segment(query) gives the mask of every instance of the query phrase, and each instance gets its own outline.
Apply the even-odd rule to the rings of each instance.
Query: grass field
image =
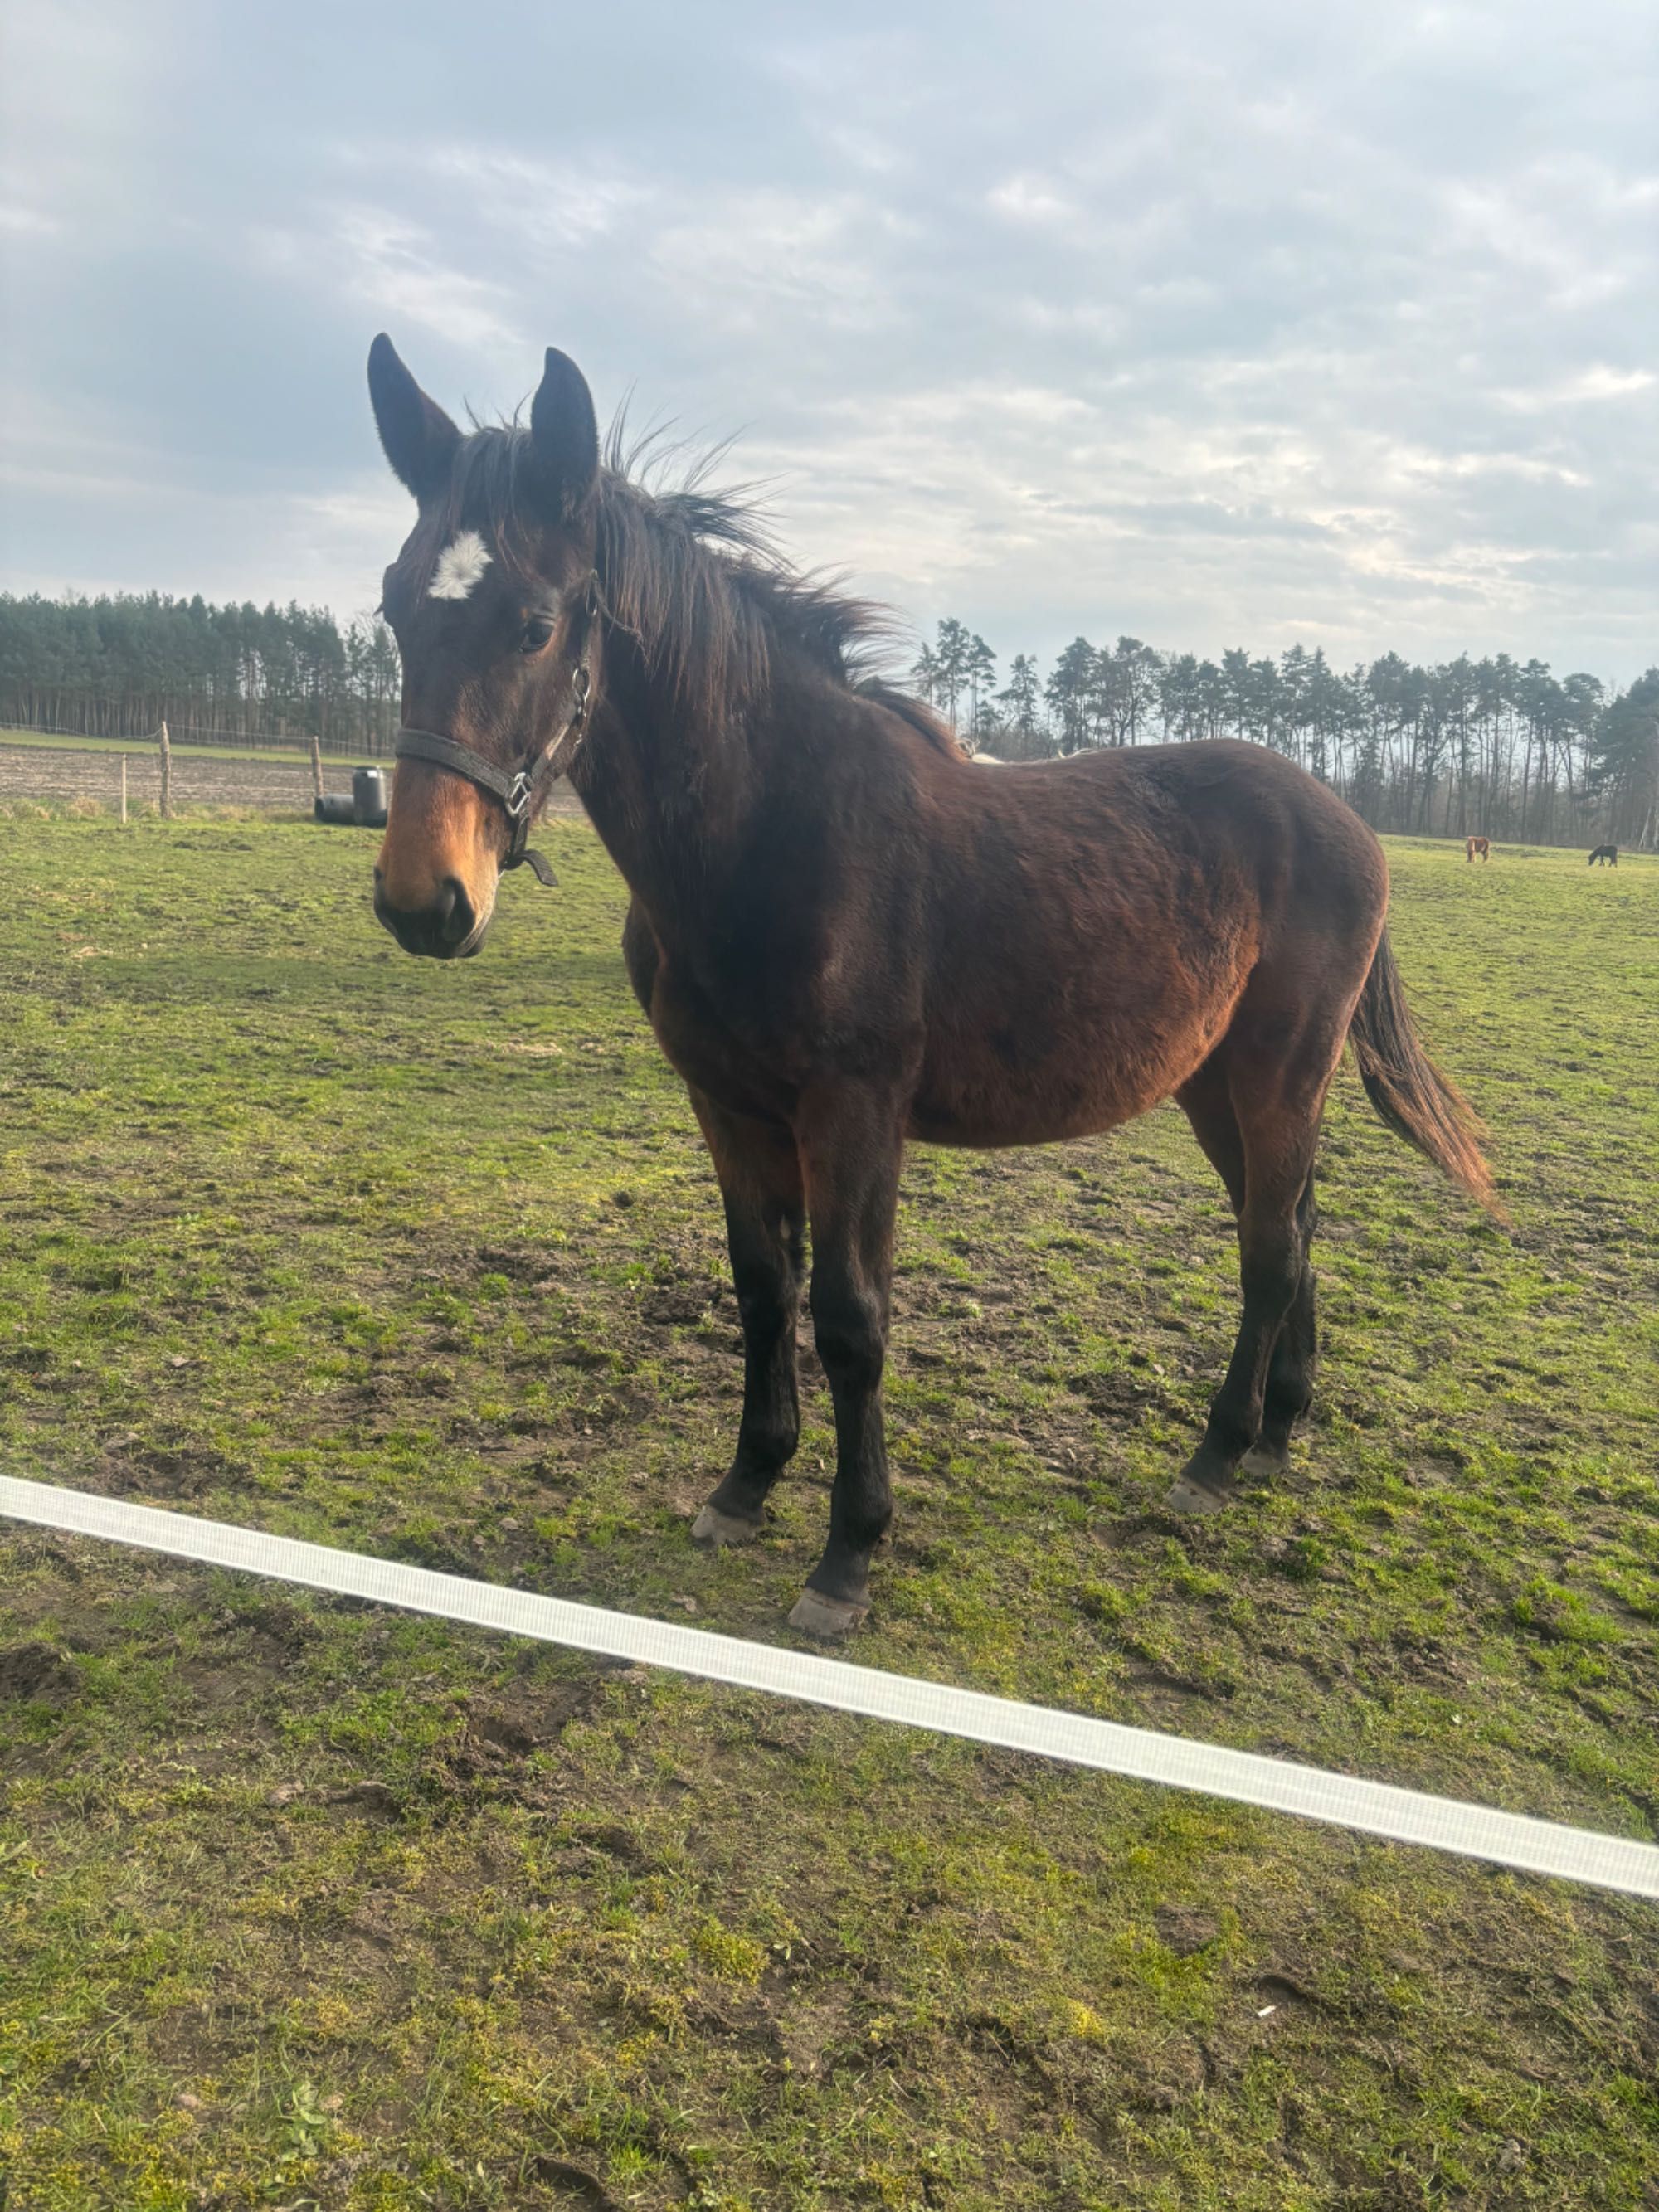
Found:
[[[1036,1763],[14,1529],[0,1535],[0,2163],[9,2212],[568,2207],[1325,2208],[1650,2206],[1659,2201],[1659,1909]],[[1426,1036],[1486,1110],[1513,1234],[1486,1223],[1376,1123],[1344,1075],[1322,1159],[1324,1375],[1291,1484],[1198,1524],[1159,1509],[1224,1359],[1236,1315],[1231,1221],[1178,1115],[1166,1110],[1107,1140],[1005,1157],[917,1152],[908,1166],[889,1411],[900,1505],[860,1659],[1640,1836],[1659,1835],[1659,1502],[1653,1420],[1659,1287],[1659,866],[1396,845],[1395,940]],[[810,1359],[806,1438],[766,1539],[745,1554],[700,1555],[686,1525],[730,1451],[740,1375],[713,1179],[686,1106],[623,986],[619,884],[584,825],[553,824],[559,895],[510,884],[484,958],[450,969],[398,955],[368,911],[368,840],[290,823],[0,822],[9,892],[0,1154],[0,1460],[8,1469],[775,1640],[823,1533],[829,1407]]]

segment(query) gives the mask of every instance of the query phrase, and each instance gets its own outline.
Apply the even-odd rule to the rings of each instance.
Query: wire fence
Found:
[[[173,744],[186,748],[210,748],[252,754],[292,753],[308,757],[313,741],[323,757],[367,760],[392,757],[395,729],[339,732],[315,732],[301,729],[241,731],[169,722],[166,725]],[[84,716],[59,722],[15,719],[0,726],[0,742],[8,731],[33,736],[60,738],[71,744],[78,740],[140,747],[159,742],[159,726],[155,721],[93,730],[84,726]]]
[[[199,734],[194,744],[178,743],[166,723],[131,738],[96,744],[57,739],[56,732],[31,732],[40,741],[7,744],[0,732],[0,806],[65,806],[75,814],[114,814],[120,823],[128,821],[130,806],[170,819],[183,807],[288,812],[324,805],[329,781],[355,783],[368,763],[360,751],[349,757],[354,767],[344,772],[339,755],[325,757],[316,740],[293,740],[282,754],[270,746],[254,750],[237,744],[210,744]]]

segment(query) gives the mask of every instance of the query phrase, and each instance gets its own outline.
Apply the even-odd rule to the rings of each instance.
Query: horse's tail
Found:
[[[1505,1219],[1479,1144],[1485,1132],[1466,1098],[1425,1053],[1415,1032],[1386,931],[1382,935],[1351,1023],[1349,1036],[1365,1092],[1383,1122],[1473,1194],[1498,1220]]]

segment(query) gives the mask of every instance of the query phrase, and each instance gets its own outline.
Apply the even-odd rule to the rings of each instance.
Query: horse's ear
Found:
[[[599,469],[599,440],[594,407],[587,383],[575,364],[556,348],[546,349],[544,373],[531,408],[532,442],[543,485],[564,520],[580,510],[593,488]]]
[[[368,356],[368,381],[371,401],[381,443],[392,471],[418,501],[426,499],[445,482],[462,434],[445,411],[424,394],[384,332],[374,337]]]

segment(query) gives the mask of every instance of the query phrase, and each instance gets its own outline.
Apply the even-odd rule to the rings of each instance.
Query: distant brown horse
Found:
[[[1472,863],[1478,856],[1484,861],[1490,861],[1490,840],[1485,836],[1470,836],[1466,840],[1468,860]]]
[[[867,1610],[870,1559],[892,1515],[881,1403],[900,1163],[907,1140],[983,1147],[1059,1141],[1110,1128],[1175,1096],[1237,1212],[1244,1306],[1235,1351],[1200,1442],[1168,1498],[1176,1510],[1208,1511],[1227,1501],[1237,1470],[1281,1472],[1315,1373],[1314,1164],[1322,1109],[1346,1039],[1382,1119],[1482,1200],[1492,1196],[1468,1109],[1416,1040],[1384,930],[1388,872],[1376,839],[1328,789],[1268,749],[1224,742],[1097,752],[988,777],[929,711],[860,671],[872,613],[768,555],[743,504],[698,489],[655,495],[629,478],[615,447],[602,462],[589,387],[568,358],[550,349],[527,426],[460,432],[380,337],[369,356],[370,391],[386,454],[419,504],[415,527],[385,578],[384,606],[403,653],[404,733],[374,888],[377,914],[407,950],[447,958],[479,951],[504,868],[525,858],[528,823],[554,775],[566,773],[634,895],[623,939],[629,975],[663,1049],[686,1082],[722,1188],[745,1352],[745,1394],[734,1460],[692,1530],[714,1544],[751,1537],[799,1437],[795,1338],[808,1222],[814,1249],[810,1304],[838,1433],[829,1543],[791,1621],[817,1636],[842,1635]]]
[[[1607,864],[1616,867],[1618,864],[1618,848],[1615,843],[1604,843],[1592,849],[1589,858],[1589,865]]]

